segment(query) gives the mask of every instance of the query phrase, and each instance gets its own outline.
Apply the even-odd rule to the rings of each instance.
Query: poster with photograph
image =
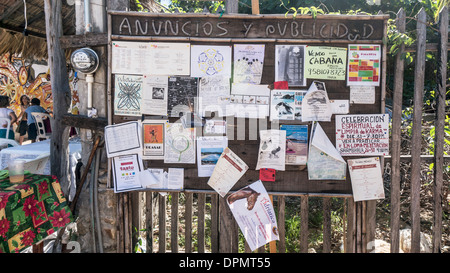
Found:
[[[108,158],[135,153],[140,155],[142,152],[142,138],[141,133],[142,127],[140,122],[136,121],[130,121],[106,126],[104,131],[105,145]]]
[[[285,170],[286,139],[286,130],[273,130],[260,130],[260,144],[259,148],[257,165],[256,166],[256,170],[259,170],[261,168],[269,168],[281,171]]]
[[[149,44],[151,58],[147,59],[142,62],[149,62],[150,70],[149,74],[154,75],[167,75],[190,76],[190,43],[170,43],[154,42]]]
[[[166,123],[166,135],[165,144],[164,163],[184,163],[195,164],[195,128],[186,128],[180,123]]]
[[[235,184],[245,173],[249,168],[245,162],[236,155],[233,151],[226,147],[220,156],[210,177],[207,183],[210,187],[216,191],[223,198],[231,189]]]
[[[379,86],[380,82],[381,50],[381,45],[365,44],[352,44],[348,46],[348,63],[347,84],[348,86],[355,85],[362,86],[360,85],[371,86]]]
[[[113,176],[113,180],[114,192],[116,193],[129,191],[143,189],[140,178],[140,173],[143,169],[142,158],[137,154],[130,154],[128,155],[123,155],[112,158]]]
[[[203,77],[208,76],[221,75],[226,77],[231,78],[232,55],[232,46],[202,45],[191,45],[191,77]]]
[[[380,165],[380,159],[377,157],[373,157],[371,158],[350,159],[346,162],[348,162],[348,166],[351,180],[353,196],[355,202],[369,200],[384,199],[385,195],[383,185],[382,171]]]
[[[336,147],[342,156],[373,155],[389,155],[389,114],[365,114],[363,115],[336,115]]]
[[[163,76],[143,75],[143,94],[141,110],[142,114],[167,116],[168,90],[168,76]]]
[[[275,45],[275,82],[282,81],[287,81],[290,87],[301,86],[306,86],[305,67],[305,45]]]
[[[248,245],[252,251],[274,240],[279,240],[279,234],[277,225],[277,221],[272,202],[262,182],[259,180],[231,194],[227,198],[227,203]]]
[[[165,130],[166,125],[168,122],[168,120],[145,120],[142,122],[143,144],[143,154],[142,158],[148,160],[160,160],[164,159],[164,155],[165,147],[164,148]]]
[[[280,130],[286,130],[286,156],[285,165],[306,165],[307,161],[308,149],[308,125],[280,125]]]
[[[131,116],[141,116],[141,111],[143,80],[143,76],[129,75],[115,75],[114,102],[114,115]]]
[[[227,116],[233,115],[239,118],[264,118],[270,115],[270,110],[269,106],[270,102],[270,89],[268,85],[243,84],[244,83],[238,84],[233,83],[232,86],[230,99],[230,103],[227,107]]]
[[[332,47],[326,46],[306,46],[305,55],[305,77],[308,79],[340,80],[345,80],[347,64],[347,48]]]
[[[201,137],[197,137],[197,157],[198,173],[198,177],[209,177],[211,176],[218,161],[225,148],[228,146],[228,138],[223,136],[205,136]]]
[[[204,77],[200,78],[199,83],[199,116],[205,117],[206,116],[212,116],[210,115],[206,115],[206,112],[217,112],[218,116],[222,117],[226,115],[226,108],[230,101],[230,80],[228,77],[220,76],[213,76],[209,77]]]
[[[150,73],[151,69],[151,62],[150,64],[151,56],[150,47],[149,43],[145,42],[112,41],[111,52],[111,69],[113,74],[130,74],[141,75],[145,74]]]
[[[234,44],[233,81],[235,83],[239,83],[260,84],[263,70],[264,63],[265,45],[263,44]]]
[[[270,116],[270,120],[294,120],[295,118],[295,90],[271,90]]]
[[[294,119],[300,121],[302,121],[302,103],[303,99],[307,92],[307,90],[295,90],[295,108],[294,113],[295,111],[295,115]]]
[[[168,80],[168,109],[167,109],[169,117],[179,117],[183,115],[187,115],[190,113],[196,113],[197,111],[198,80],[198,78],[190,77],[170,76]]]
[[[302,121],[331,121],[332,111],[330,103],[325,86],[324,82],[313,81],[308,91],[303,98],[302,103]]]
[[[310,145],[309,148],[307,166],[309,180],[346,180],[346,162],[335,148],[318,122],[313,122],[311,129]]]

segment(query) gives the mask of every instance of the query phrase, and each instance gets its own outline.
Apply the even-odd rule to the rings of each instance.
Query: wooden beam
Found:
[[[69,152],[68,147],[69,131],[67,127],[62,124],[62,118],[68,111],[71,99],[71,92],[69,84],[65,55],[63,50],[60,45],[59,39],[62,35],[62,19],[61,15],[62,1],[56,0],[44,0],[44,4],[46,28],[48,55],[48,65],[50,69],[53,103],[54,122],[52,130],[52,134],[50,150],[51,174],[56,176],[60,182],[63,192],[67,197],[69,186],[69,179],[68,175],[69,171]]]
[[[95,130],[104,130],[104,127],[108,125],[108,122],[106,118],[93,118],[83,115],[64,114],[61,121],[62,125],[66,126],[86,129]]]
[[[85,33],[87,34],[75,35],[70,35],[62,36],[60,39],[61,46],[63,49],[76,48],[88,47],[105,46],[108,44],[108,37],[106,33]]]

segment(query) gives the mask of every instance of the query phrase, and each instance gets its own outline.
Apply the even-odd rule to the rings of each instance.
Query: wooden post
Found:
[[[404,45],[401,45],[395,58],[394,92],[393,97],[392,131],[392,142],[391,153],[392,157],[391,194],[391,252],[395,253],[399,253],[399,233],[400,211],[400,163],[401,133],[402,98],[403,92],[403,81],[404,61],[401,56],[404,50]],[[403,33],[405,32],[405,12],[402,7],[397,14],[397,22],[396,22],[398,30]]]
[[[252,14],[260,14],[259,5],[259,0],[252,0]]]
[[[226,13],[229,14],[238,13],[239,0],[227,0],[225,1]]]
[[[69,167],[68,144],[69,130],[62,122],[62,118],[68,111],[71,100],[71,93],[68,78],[65,55],[59,40],[63,33],[61,11],[62,1],[54,0],[44,0],[48,57],[48,63],[50,70],[52,91],[54,122],[52,129],[52,134],[50,150],[51,173],[56,176],[60,183],[63,191],[66,196],[68,195],[69,184],[68,171]]]
[[[425,71],[425,57],[426,35],[426,11],[422,8],[417,16],[417,50],[415,60],[416,64],[415,69],[414,96],[414,111],[412,136],[411,155],[412,159],[411,164],[411,213],[412,228],[411,241],[411,252],[416,253],[420,252],[420,189],[421,185],[420,180],[421,161],[420,156],[421,152],[422,130],[422,117],[423,95]]]
[[[438,89],[436,93],[436,106],[435,137],[435,149],[434,153],[435,157],[434,170],[434,190],[433,194],[434,200],[434,214],[433,237],[433,252],[437,253],[441,251],[442,223],[442,194],[444,157],[444,139],[445,111],[447,79],[447,66],[448,44],[448,8],[446,5],[440,13],[439,20],[439,37],[440,39],[438,49],[438,64],[437,81]]]

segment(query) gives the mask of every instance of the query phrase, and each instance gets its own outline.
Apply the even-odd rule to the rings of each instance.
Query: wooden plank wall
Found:
[[[301,209],[301,223],[300,252],[308,252],[308,210],[310,197],[323,197],[324,219],[324,237],[323,252],[331,252],[331,197],[343,198],[346,204],[346,234],[344,239],[346,252],[365,252],[367,243],[374,239],[375,221],[375,202],[371,201],[354,203],[351,197],[352,192],[349,177],[343,181],[327,181],[323,180],[309,181],[305,166],[286,166],[286,171],[276,173],[276,182],[264,182],[264,185],[275,201],[279,224],[280,234],[284,234],[285,201],[286,195],[300,199]],[[193,243],[199,244],[195,249],[200,252],[205,251],[205,208],[206,200],[212,200],[208,204],[211,223],[211,252],[239,252],[238,238],[239,230],[224,199],[220,197],[206,186],[208,178],[197,177],[197,164],[176,164],[185,169],[185,181],[183,193],[177,192],[170,192],[171,204],[175,207],[180,198],[181,193],[186,200],[184,236],[186,245],[184,252],[193,251]],[[369,43],[382,45],[382,84],[375,88],[376,103],[372,105],[350,105],[350,114],[365,114],[384,113],[386,48],[382,44],[382,40],[362,41],[319,39],[298,40],[294,39],[259,39],[254,37],[250,39],[222,39],[194,38],[190,39],[175,37],[166,40],[162,37],[128,37],[115,34],[110,30],[115,26],[110,17],[108,24],[109,47],[112,39],[132,41],[178,41],[189,42],[193,45],[198,44],[231,45],[235,43],[252,43],[265,44],[265,56],[262,80],[261,84],[273,84],[275,72],[275,44],[292,44],[321,45],[347,48],[348,44],[359,43]],[[235,191],[259,179],[259,171],[255,170],[259,145],[259,135],[248,128],[251,123],[258,124],[259,129],[270,129],[272,124],[266,120],[260,120],[229,118],[227,122],[230,149],[239,155],[249,166],[249,170],[230,191]],[[159,203],[158,212],[154,211],[154,207],[146,207],[147,227],[155,226],[152,215],[158,213],[158,252],[166,252],[168,247],[172,252],[178,252],[179,222],[177,210],[171,210],[170,220],[171,226],[170,230],[166,229],[167,216],[166,197],[158,195]],[[116,194],[119,202],[118,217],[125,220],[119,224],[118,251],[131,252],[133,231],[129,223],[137,216],[136,208],[131,209],[129,202],[132,198],[132,193]],[[349,99],[349,88],[344,81],[324,80],[330,99]],[[116,116],[112,114],[114,95],[114,75],[110,73],[108,77],[108,120],[110,124],[139,119],[135,117]],[[331,122],[320,122],[332,143],[335,143],[335,122],[334,115]],[[165,168],[175,166],[153,160],[144,162],[145,168]],[[285,236],[281,240],[270,251],[284,252],[286,248]],[[151,239],[156,235],[151,232],[147,234],[149,252],[156,249]],[[145,192],[148,205],[153,203],[155,197],[153,192]],[[198,229],[197,238],[193,238],[194,213],[197,220]],[[367,23],[370,17],[362,17],[362,21],[351,21],[354,25]],[[301,123],[293,121],[281,121],[280,124],[307,124],[310,128],[310,123]],[[375,30],[386,34],[386,20],[382,27]],[[313,80],[308,79],[306,87],[294,89],[307,90]],[[335,24],[341,18],[349,17],[332,17]],[[194,195],[199,207],[194,210]],[[172,122],[176,121],[175,117],[168,119]],[[212,18],[206,17],[198,20],[207,20]],[[244,131],[240,125],[245,125]],[[246,252],[249,246],[244,246]],[[170,239],[166,236],[170,232]],[[111,58],[109,54],[109,67]],[[263,247],[257,251],[263,251]]]

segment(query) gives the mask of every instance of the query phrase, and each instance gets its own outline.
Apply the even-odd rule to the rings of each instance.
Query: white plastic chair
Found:
[[[28,160],[24,165],[24,170],[28,170],[30,172],[34,174],[44,174],[44,171],[47,163],[49,159],[49,155],[43,155],[45,156],[40,156],[34,159]]]
[[[11,123],[9,118],[0,118],[0,129],[5,129],[1,126],[6,123],[7,125],[6,130],[5,137],[0,138],[0,150],[9,147],[9,145],[14,146],[19,146],[19,143],[14,140],[8,138],[8,137],[10,133]]]
[[[9,118],[0,118],[0,129],[4,129],[3,125],[6,123],[7,124],[5,137],[3,138],[8,139],[9,131],[11,127],[11,122]]]
[[[34,118],[36,122],[37,135],[36,140],[37,141],[48,139],[51,137],[51,132],[47,132],[45,127],[44,120],[48,118],[50,120],[50,124],[52,123],[51,121],[51,117],[49,114],[45,113],[36,112],[32,112],[31,114]]]

